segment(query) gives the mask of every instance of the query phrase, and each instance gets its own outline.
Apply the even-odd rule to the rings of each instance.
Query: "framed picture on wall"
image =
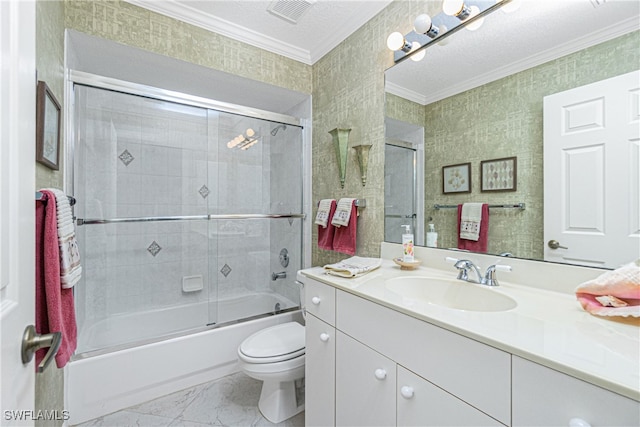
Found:
[[[517,191],[517,157],[511,157],[481,161],[481,192],[496,192]]]
[[[38,81],[37,87],[36,110],[36,161],[54,170],[59,170],[61,109],[60,105],[44,81]]]
[[[442,169],[443,189],[443,194],[458,193],[471,193],[471,163],[463,163],[460,164],[444,166]]]

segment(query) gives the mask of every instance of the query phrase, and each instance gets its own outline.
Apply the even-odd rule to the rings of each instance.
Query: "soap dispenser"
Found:
[[[430,223],[429,225],[428,223],[428,230],[426,234],[426,243],[427,247],[438,247],[437,240],[438,234],[435,230],[434,224]]]
[[[414,262],[414,237],[411,231],[411,225],[401,225],[405,228],[405,232],[402,235],[403,257],[403,262]]]

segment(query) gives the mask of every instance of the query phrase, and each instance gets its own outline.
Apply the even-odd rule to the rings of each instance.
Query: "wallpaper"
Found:
[[[609,41],[426,106],[425,135],[426,172],[425,177],[426,206],[425,217],[431,216],[439,234],[440,247],[456,247],[457,217],[454,209],[434,210],[432,204],[457,204],[467,202],[483,202],[494,204],[526,203],[526,210],[510,209],[492,209],[490,213],[488,253],[509,252],[518,257],[543,259],[543,100],[545,96],[636,70],[640,64],[640,32],[634,32]],[[480,161],[502,158],[517,156],[517,192],[480,192]],[[442,194],[442,166],[471,162],[471,194]]]

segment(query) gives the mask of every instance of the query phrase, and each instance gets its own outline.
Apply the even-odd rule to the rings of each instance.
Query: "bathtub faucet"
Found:
[[[277,279],[281,279],[286,278],[286,271],[284,271],[277,273],[273,272],[271,276],[272,280],[272,281],[276,281]]]

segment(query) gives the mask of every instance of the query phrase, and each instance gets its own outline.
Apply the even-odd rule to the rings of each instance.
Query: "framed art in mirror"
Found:
[[[481,165],[480,169],[481,175],[481,192],[492,192],[517,191],[517,157],[507,157],[493,160],[481,161]]]
[[[460,193],[471,193],[471,182],[470,178],[471,174],[471,163],[463,163],[461,164],[442,166],[443,194]]]
[[[36,161],[54,170],[59,170],[61,109],[60,105],[44,81],[38,81],[37,88],[36,111]]]

